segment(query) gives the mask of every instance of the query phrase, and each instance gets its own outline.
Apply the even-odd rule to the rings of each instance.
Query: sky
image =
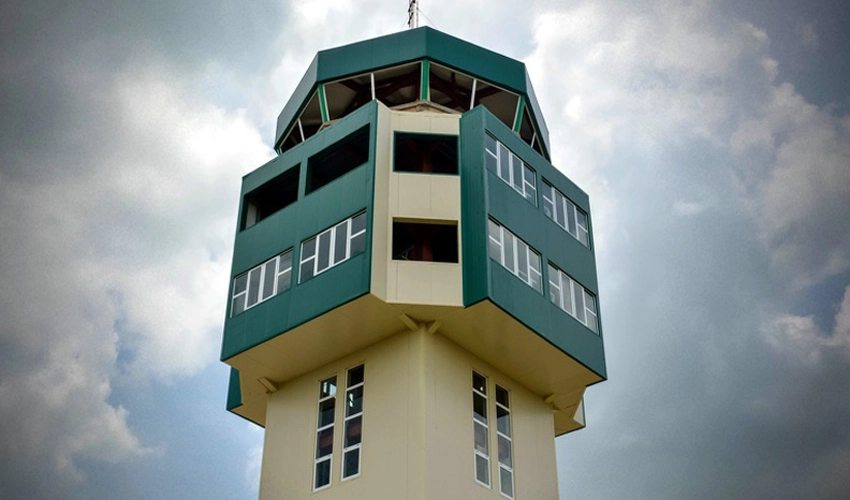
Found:
[[[421,1],[421,23],[525,62],[550,131],[553,164],[590,194],[609,380],[588,389],[585,398],[587,428],[556,439],[560,499],[844,499],[850,497],[850,45],[850,5],[841,0],[594,0],[468,1]],[[263,430],[225,411],[228,368],[218,361],[241,177],[271,158],[276,118],[317,51],[406,29],[406,2],[399,0],[228,1],[54,1],[0,2],[0,348],[0,498],[256,499]]]

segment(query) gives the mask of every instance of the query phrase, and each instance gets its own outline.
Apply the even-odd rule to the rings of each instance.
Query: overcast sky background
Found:
[[[586,190],[591,198],[609,379],[586,393],[587,429],[557,439],[561,499],[850,499],[850,74],[850,4],[842,0],[542,1],[521,2],[424,0],[422,23],[526,62],[551,134],[553,163]],[[0,2],[0,455],[0,498],[248,499],[257,497],[263,431],[224,410],[228,369],[218,361],[241,176],[269,160],[276,118],[316,51],[405,29],[405,0],[321,0],[281,2],[100,1]]]

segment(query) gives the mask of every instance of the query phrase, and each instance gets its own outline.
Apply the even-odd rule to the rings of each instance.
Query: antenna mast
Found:
[[[408,10],[408,25],[410,29],[413,29],[419,27],[419,17],[418,0],[410,0]]]

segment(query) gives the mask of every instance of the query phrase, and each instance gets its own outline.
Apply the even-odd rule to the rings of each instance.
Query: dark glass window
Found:
[[[308,161],[306,193],[308,194],[331,182],[368,161],[369,157],[369,126],[367,125],[311,157]]]
[[[298,200],[298,186],[300,170],[300,165],[296,165],[245,195],[243,202],[243,210],[241,220],[241,229],[246,229]]]
[[[441,262],[458,263],[458,255],[457,226],[453,224],[442,224],[401,222],[393,221],[393,260],[404,260]]]
[[[394,158],[394,171],[405,172],[432,173],[457,175],[458,171],[457,144],[457,136],[447,135],[425,134],[399,132],[395,135]]]

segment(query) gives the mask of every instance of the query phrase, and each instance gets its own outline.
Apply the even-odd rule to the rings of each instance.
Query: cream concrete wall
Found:
[[[393,136],[396,131],[458,135],[460,115],[428,112],[396,112],[379,105],[377,133],[374,211],[373,225],[372,293],[387,302],[394,303],[433,305],[462,306],[462,274],[461,263],[391,261],[393,220],[412,222],[434,222],[454,224],[458,229],[458,239],[460,245],[460,176],[433,174],[399,173],[393,172]],[[463,253],[459,250],[459,260]]]
[[[494,392],[496,383],[510,390],[513,436],[515,499],[556,500],[558,495],[552,411],[541,399],[438,333],[429,334],[424,324],[415,331],[406,330],[286,384],[269,396],[260,495],[260,499],[409,499],[413,500],[490,499],[504,498],[498,493],[498,474]],[[365,363],[364,407],[361,473],[358,477],[340,482],[344,384],[345,369]],[[337,407],[331,487],[316,492],[312,490],[319,381],[336,374],[338,378]],[[474,481],[473,466],[472,369],[488,377],[492,487],[487,488]]]
[[[498,467],[495,416],[495,383],[511,391],[515,499],[554,500],[558,495],[552,409],[536,395],[434,330],[422,324],[412,330],[404,329],[395,334],[279,386],[268,398],[260,499],[341,499],[480,500],[504,498],[498,492]],[[457,223],[460,236],[460,185],[458,176],[396,173],[392,171],[393,131],[459,134],[459,115],[424,112],[416,113],[394,112],[379,104],[377,128],[375,191],[373,215],[372,294],[387,303],[462,306],[462,264],[391,261],[393,220]],[[365,364],[361,460],[361,475],[341,482],[341,469],[346,369]],[[335,375],[338,382],[331,486],[316,492],[312,490],[320,380]],[[488,377],[491,463],[491,488],[476,483],[473,468],[472,370]]]
[[[390,338],[288,383],[269,396],[261,477],[260,498],[293,500],[311,498],[333,499],[340,498],[373,498],[376,491],[406,492],[408,488],[408,393],[408,335],[401,334]],[[365,363],[364,382],[364,412],[362,430],[361,475],[341,483],[341,469],[345,384],[345,370]],[[331,483],[330,487],[316,492],[312,491],[318,409],[318,394],[320,381],[335,375],[338,382]]]
[[[435,361],[430,390],[435,396],[429,452],[429,477],[436,479],[427,483],[428,499],[479,499],[502,498],[498,491],[498,475],[497,440],[495,426],[495,383],[510,391],[515,499],[557,500],[558,492],[552,410],[538,397],[498,371],[442,336],[435,334],[433,357]],[[472,370],[488,377],[488,422],[490,430],[490,467],[491,487],[487,488],[474,481],[472,397]]]
[[[387,302],[387,277],[388,267],[386,263],[390,260],[391,247],[388,243],[391,232],[391,223],[389,213],[389,178],[391,169],[393,136],[391,128],[391,111],[379,102],[376,131],[374,191],[373,209],[371,284],[371,293]]]

